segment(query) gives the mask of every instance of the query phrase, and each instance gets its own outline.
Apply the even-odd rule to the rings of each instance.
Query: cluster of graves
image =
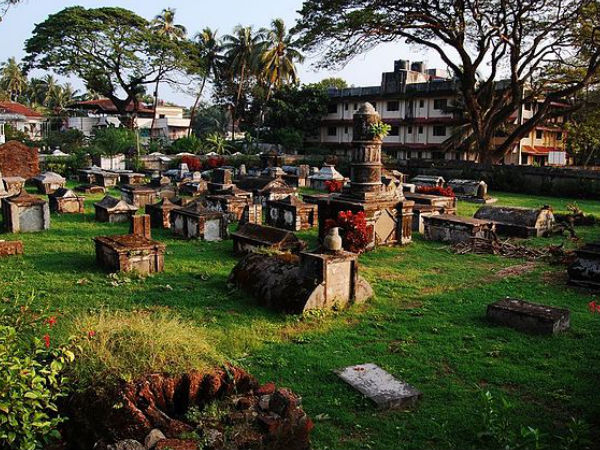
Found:
[[[358,255],[342,249],[339,229],[326,226],[343,212],[363,213],[367,223],[368,235],[367,251],[383,246],[411,244],[413,233],[421,233],[427,240],[456,243],[475,238],[490,238],[499,235],[520,238],[544,236],[552,232],[556,222],[551,207],[532,209],[492,206],[485,182],[472,180],[445,180],[441,177],[422,175],[407,181],[402,173],[384,170],[381,160],[381,141],[372,131],[381,119],[373,106],[366,103],[355,113],[350,178],[346,178],[328,164],[319,170],[307,166],[279,167],[276,153],[263,155],[261,169],[222,167],[203,173],[190,171],[184,163],[175,169],[144,174],[125,170],[111,171],[93,167],[79,171],[79,185],[73,190],[66,188],[66,179],[49,171],[31,179],[39,193],[49,199],[29,194],[23,189],[25,180],[0,179],[4,228],[11,233],[44,231],[50,227],[50,211],[60,214],[80,214],[84,212],[84,194],[106,193],[106,189],[119,187],[120,197],[108,195],[94,205],[95,221],[110,223],[131,223],[128,235],[102,236],[94,238],[97,263],[111,272],[137,271],[146,274],[164,271],[166,246],[152,239],[151,229],[168,229],[180,239],[212,241],[231,239],[233,252],[241,258],[230,274],[229,282],[253,296],[266,307],[290,313],[346,306],[368,300],[374,294],[367,281],[359,275]],[[552,334],[569,328],[569,312],[513,299],[506,299],[489,306],[487,313],[489,320],[521,330]],[[365,365],[340,370],[339,376],[373,399],[379,406],[394,407],[410,405],[421,395],[416,389],[392,377],[377,366]],[[577,262],[568,270],[573,283],[597,288],[600,284],[600,245],[590,244],[579,251]],[[326,190],[328,180],[343,184],[341,192],[298,196],[298,186]],[[472,218],[457,216],[457,198],[483,204]],[[318,227],[319,247],[311,249],[295,233]],[[0,256],[23,254],[23,245],[18,241],[0,241]],[[451,187],[456,196],[434,195],[416,192],[422,187]],[[229,234],[231,222],[238,222],[237,230]]]

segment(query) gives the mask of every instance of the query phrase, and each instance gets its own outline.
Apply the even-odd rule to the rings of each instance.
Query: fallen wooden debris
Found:
[[[535,248],[513,243],[510,239],[506,240],[500,240],[496,237],[492,238],[484,238],[474,237],[456,244],[452,247],[452,251],[456,254],[489,254],[498,255],[510,258],[519,258],[531,260],[547,259],[557,263],[568,263],[572,253],[564,250],[563,245]]]

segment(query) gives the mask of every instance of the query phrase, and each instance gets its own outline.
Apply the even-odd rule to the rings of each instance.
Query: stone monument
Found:
[[[361,211],[365,213],[371,241],[367,248],[369,250],[381,245],[409,244],[412,239],[412,219],[414,202],[405,199],[400,190],[386,190],[382,182],[382,167],[381,158],[382,138],[376,134],[373,126],[381,122],[379,114],[370,103],[364,103],[354,116],[354,137],[351,164],[351,182],[341,193],[328,196],[318,200],[319,232],[319,237],[322,241],[326,231],[325,223],[329,219],[337,220],[339,212],[346,211],[351,211],[356,214]]]

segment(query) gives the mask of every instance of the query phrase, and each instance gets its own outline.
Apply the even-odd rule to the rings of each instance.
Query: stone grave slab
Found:
[[[566,309],[557,308],[516,299],[506,298],[488,306],[487,311],[487,315],[488,319],[500,325],[507,326],[522,331],[535,334],[543,334],[550,335],[567,330],[570,326],[570,311]]]
[[[334,371],[341,379],[370,399],[375,402],[380,409],[404,409],[415,405],[422,395],[416,388],[396,378],[392,375],[375,364],[370,363],[361,365],[352,366]]]

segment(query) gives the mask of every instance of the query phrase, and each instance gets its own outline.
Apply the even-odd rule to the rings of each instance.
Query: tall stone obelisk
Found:
[[[412,221],[414,202],[405,199],[401,191],[396,189],[390,190],[385,189],[381,180],[382,172],[381,154],[382,148],[382,138],[374,134],[373,125],[380,123],[380,116],[370,103],[364,103],[354,116],[350,185],[338,194],[333,194],[319,202],[319,236],[321,240],[324,236],[325,230],[324,226],[327,219],[337,219],[340,211],[364,212],[371,234],[372,239],[368,249],[372,249],[380,245],[408,244],[412,241]]]

